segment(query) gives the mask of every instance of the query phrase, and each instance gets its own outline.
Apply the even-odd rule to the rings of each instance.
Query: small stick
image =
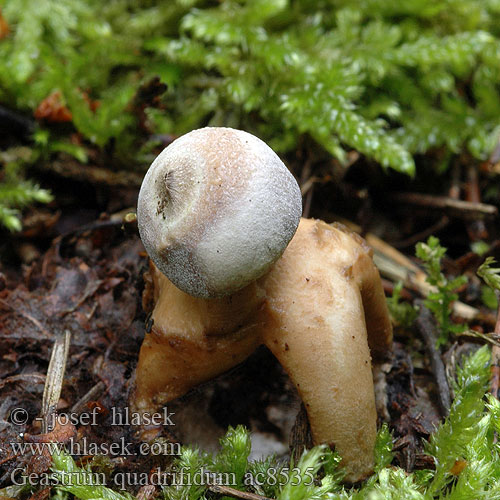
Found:
[[[223,495],[228,496],[239,499],[246,500],[272,500],[272,499],[257,494],[246,492],[240,491],[236,489],[227,486],[219,485],[208,485],[209,491]]]
[[[488,333],[484,333],[478,332],[471,329],[456,335],[462,337],[477,338],[489,343],[495,346],[500,347],[500,336],[494,334]]]
[[[392,246],[396,248],[406,248],[414,245],[420,241],[427,239],[431,235],[433,235],[448,225],[450,221],[448,216],[444,215],[435,223],[424,230],[409,237],[403,240],[392,242]]]
[[[495,217],[498,213],[498,209],[493,205],[487,204],[453,199],[449,197],[428,195],[419,193],[408,192],[395,194],[390,197],[393,201],[405,204],[443,210],[456,217],[467,219],[481,219],[485,217]]]
[[[451,184],[449,188],[448,193],[449,197],[453,199],[460,199],[460,174],[461,174],[460,170],[460,166],[458,162],[454,162],[452,167],[451,174]]]
[[[135,212],[129,212],[122,218],[122,228],[126,235],[138,235],[138,227],[137,216]]]
[[[411,290],[415,290],[424,297],[428,295],[434,288],[426,282],[426,274],[411,260],[395,248],[371,233],[366,233],[364,237],[366,241],[374,250],[374,254],[373,259],[381,274],[383,276],[395,282],[402,281],[405,287]],[[467,320],[471,320],[480,317],[486,322],[488,318],[481,314],[479,310],[459,301],[455,301],[452,306],[453,310],[453,314]],[[361,227],[347,220],[337,216],[335,219],[345,225],[354,232],[361,233]]]
[[[46,377],[47,376],[35,373],[28,373],[24,374],[13,375],[4,379],[0,381],[0,390],[7,384],[19,381],[25,381],[33,383],[45,383]]]
[[[0,466],[13,459],[13,458],[17,458],[20,454],[20,452],[17,453],[9,455],[0,459]],[[0,500],[3,500],[1,496],[0,495]]]
[[[442,215],[439,220],[424,230],[410,236],[401,241],[392,242],[393,247],[401,249],[413,246],[417,243],[426,239],[431,235],[435,234],[446,227],[450,222],[448,215]],[[454,162],[451,173],[451,184],[448,191],[448,197],[457,201],[460,197],[460,167],[458,163]],[[480,201],[479,199],[474,201]]]
[[[85,409],[85,405],[90,401],[94,400],[106,389],[106,385],[101,381],[100,381],[95,385],[78,401],[73,405],[71,409],[71,413],[80,414]]]
[[[63,234],[59,238],[58,245],[60,245],[62,240],[73,236],[77,236],[83,233],[104,229],[120,227],[128,235],[138,234],[136,214],[133,212],[133,208],[126,209],[111,215],[107,220],[99,220],[99,219],[75,228]]]
[[[305,197],[303,212],[303,217],[308,217],[310,210],[311,203],[314,184],[314,180],[312,180],[311,172],[312,168],[312,160],[310,154],[306,161],[302,170],[300,179],[301,193],[303,197]]]
[[[421,300],[414,301],[419,307],[419,314],[415,323],[418,330],[424,340],[431,363],[431,368],[438,387],[439,398],[438,400],[442,416],[447,416],[451,406],[451,397],[444,364],[439,353],[436,348],[436,342],[437,338],[436,331],[436,327],[431,313]]]
[[[498,345],[494,345],[492,349],[491,374],[491,393],[495,398],[499,398],[500,372],[500,348]],[[497,318],[494,331],[495,335],[500,335],[500,299],[497,312]],[[496,294],[498,300],[500,294],[497,292]]]
[[[494,165],[500,161],[500,137],[495,147],[488,160],[489,165]]]
[[[498,345],[494,345],[492,349],[491,375],[491,393],[495,398],[499,399],[500,372],[500,348]]]
[[[303,215],[304,218],[308,218],[310,214],[310,210],[312,202],[312,199],[314,191],[314,185],[313,183],[305,196],[305,200],[304,204]]]
[[[132,172],[126,172],[122,171],[119,173],[104,168],[89,164],[84,167],[78,161],[68,160],[62,161],[57,160],[48,162],[37,162],[33,167],[40,171],[54,173],[61,177],[80,181],[95,185],[111,187],[121,187],[131,189],[139,189],[142,182],[142,176]]]
[[[481,197],[479,187],[478,174],[475,165],[468,165],[467,171],[466,198],[468,202],[478,203],[481,202]],[[483,220],[472,220],[467,225],[467,231],[471,240],[474,241],[483,240],[488,238],[488,232]]]

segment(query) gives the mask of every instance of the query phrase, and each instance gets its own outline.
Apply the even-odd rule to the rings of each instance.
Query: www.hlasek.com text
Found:
[[[161,441],[150,443],[145,442],[137,443],[127,442],[123,436],[119,441],[110,443],[97,443],[89,441],[86,436],[77,441],[71,440],[63,445],[59,443],[49,442],[32,443],[26,442],[16,442],[10,443],[11,449],[14,455],[24,455],[30,453],[34,455],[41,455],[47,453],[51,455],[58,452],[63,451],[75,456],[94,456],[98,455],[121,456],[129,456],[166,455],[175,456],[181,454],[181,445],[177,443]]]

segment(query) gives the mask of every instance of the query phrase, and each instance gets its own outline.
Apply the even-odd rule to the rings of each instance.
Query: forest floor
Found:
[[[140,179],[129,175],[123,179],[101,167],[74,167],[70,158],[63,156],[51,165],[38,166],[34,174],[42,186],[52,189],[55,201],[46,207],[25,212],[21,233],[1,235],[0,299],[0,488],[12,484],[12,474],[24,467],[39,474],[49,468],[50,460],[18,451],[11,445],[39,434],[43,393],[54,340],[70,331],[71,338],[62,390],[57,409],[61,414],[80,415],[91,412],[97,425],[77,425],[75,429],[79,443],[124,443],[131,455],[119,454],[101,465],[118,471],[147,472],[171,457],[142,454],[134,425],[117,425],[116,414],[124,415],[134,387],[134,373],[147,319],[141,301],[148,258],[134,228],[123,227],[123,214],[134,210]],[[437,175],[423,163],[415,181],[398,174],[387,174],[356,157],[348,170],[318,156],[306,146],[287,160],[300,182],[304,196],[305,215],[328,221],[351,221],[372,245],[374,234],[387,244],[374,249],[380,259],[390,260],[392,267],[381,269],[387,295],[391,297],[396,279],[400,274],[404,285],[400,297],[410,305],[423,298],[424,287],[413,272],[420,265],[414,257],[414,244],[435,233],[449,252],[442,262],[446,276],[466,275],[469,281],[458,290],[461,306],[453,308],[455,323],[466,323],[479,334],[494,330],[496,315],[481,302],[481,284],[475,273],[483,258],[470,249],[476,241],[488,241],[487,255],[500,257],[497,211],[493,205],[481,204],[481,194],[487,189],[487,177],[462,159],[450,173]],[[267,350],[261,347],[243,364],[168,405],[174,425],[169,427],[164,436],[171,442],[196,445],[213,452],[228,426],[244,425],[252,432],[253,458],[273,453],[283,457],[289,455],[289,445],[300,403],[296,391],[279,364]],[[469,336],[454,336],[436,356],[424,330],[434,330],[424,319],[410,328],[396,325],[392,360],[383,365],[377,389],[388,394],[378,418],[387,421],[394,438],[395,463],[408,471],[433,468],[432,461],[422,447],[447,411],[442,386],[431,359],[439,358],[446,373],[452,375],[457,359],[485,341]],[[84,449],[79,463],[90,461],[93,453]],[[47,487],[37,494],[39,499],[49,496]],[[140,485],[129,490],[137,494]]]

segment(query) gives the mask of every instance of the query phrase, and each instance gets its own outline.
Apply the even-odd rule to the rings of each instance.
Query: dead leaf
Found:
[[[70,111],[63,102],[63,97],[61,91],[54,91],[40,103],[34,113],[34,117],[38,120],[44,120],[53,123],[72,122],[72,115]]]
[[[7,22],[3,16],[0,9],[0,39],[2,39],[8,36],[10,32],[10,30],[9,26]]]

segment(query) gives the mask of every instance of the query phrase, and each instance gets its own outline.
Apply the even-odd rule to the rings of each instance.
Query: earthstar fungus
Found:
[[[206,128],[193,131],[177,139],[159,155],[146,175],[140,192],[137,211],[140,234],[151,259],[143,301],[145,309],[152,312],[153,327],[142,343],[136,375],[136,386],[133,402],[137,412],[150,412],[243,361],[260,345],[265,344],[281,363],[295,385],[307,411],[314,443],[334,445],[343,458],[348,482],[362,479],[372,472],[377,419],[370,356],[378,360],[385,358],[392,345],[392,330],[380,278],[364,240],[339,225],[332,226],[318,220],[300,219],[301,205],[300,190],[287,168],[267,145],[248,133],[227,128]]]
[[[158,156],[146,174],[139,194],[137,215],[141,238],[153,262],[178,288],[193,296],[207,298],[227,295],[240,289],[264,274],[281,255],[296,231],[302,210],[300,190],[293,176],[269,146],[255,136],[243,131],[226,128],[205,128],[193,131],[177,139]]]

